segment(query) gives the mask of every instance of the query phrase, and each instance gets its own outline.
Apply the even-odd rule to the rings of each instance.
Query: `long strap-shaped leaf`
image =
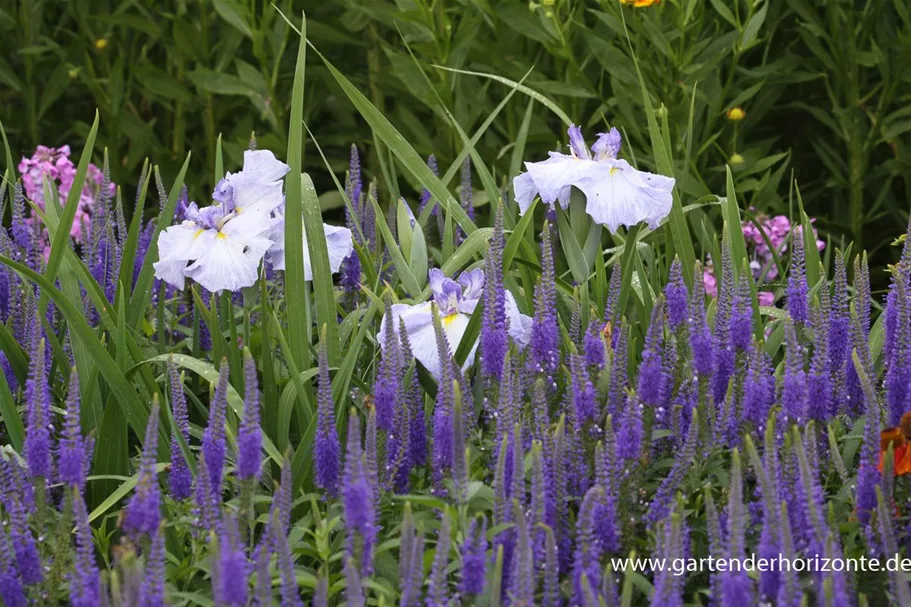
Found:
[[[138,396],[135,388],[118,368],[116,363],[97,338],[94,331],[86,322],[81,308],[77,308],[44,276],[35,272],[29,268],[0,254],[0,262],[14,270],[21,276],[40,287],[45,294],[55,302],[57,308],[66,320],[72,338],[81,342],[95,363],[114,395],[114,401],[122,408],[127,421],[138,436],[143,436],[148,419],[149,411]],[[162,441],[160,447],[166,449],[168,444],[166,430],[162,424],[160,435]]]
[[[307,236],[313,282],[313,289],[316,302],[316,318],[317,326],[325,327],[328,358],[330,366],[337,365],[341,358],[334,290],[327,243],[323,226],[320,204],[314,185],[308,174],[302,174],[301,184],[304,225]],[[384,220],[379,224],[386,224]]]
[[[64,255],[63,250],[70,247],[69,241],[71,229],[77,210],[79,200],[82,194],[85,179],[91,159],[98,128],[99,119],[97,110],[94,121],[87,138],[85,147],[79,161],[75,177],[58,223],[58,229],[52,240],[51,248],[44,274],[52,283],[56,278]],[[49,300],[49,294],[42,292],[39,301],[39,311],[43,317]]]
[[[452,213],[458,223],[467,234],[474,231],[478,228],[446,188],[442,181],[433,173],[420,156],[407,142],[401,134],[363,94],[313,45],[308,40],[307,43],[320,58],[328,70],[358,111],[373,129],[375,136],[388,146],[390,150],[421,185],[430,192],[434,200],[442,206],[447,213]],[[286,22],[305,39],[305,35],[299,30],[282,14]],[[433,208],[429,203],[425,211]],[[292,123],[295,117],[292,111]]]
[[[302,174],[301,170],[303,135],[302,123],[306,50],[306,18],[302,13],[301,24],[301,36],[293,82],[288,141],[287,159],[290,169],[285,182],[286,201],[285,206],[285,250],[286,260],[285,279],[287,316],[289,339],[298,368],[304,370],[310,367],[311,360],[309,351],[310,337],[309,315],[306,308],[309,293],[304,278],[303,239],[303,225]]]
[[[170,190],[167,202],[159,217],[151,240],[152,244],[146,253],[142,267],[135,284],[127,313],[128,326],[136,326],[142,313],[149,304],[154,276],[153,264],[158,261],[159,257],[157,243],[160,233],[171,223],[179,196],[190,161],[191,154],[189,153]]]

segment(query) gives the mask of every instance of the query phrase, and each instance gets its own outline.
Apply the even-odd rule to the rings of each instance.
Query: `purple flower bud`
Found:
[[[58,478],[60,482],[69,485],[73,485],[81,489],[85,483],[85,477],[86,461],[89,455],[85,449],[85,442],[82,438],[80,424],[80,400],[78,375],[74,367],[70,372],[70,378],[67,396],[67,401],[64,430],[64,436],[58,446]]]
[[[25,396],[28,414],[28,422],[24,446],[25,456],[31,478],[51,478],[51,440],[49,428],[50,395],[46,377],[45,358],[45,340],[41,338],[41,326],[39,321],[32,319],[31,344],[29,374],[26,386]]]
[[[153,537],[150,550],[147,555],[145,572],[139,592],[139,607],[165,607],[165,543],[163,529],[160,527]]]
[[[662,351],[664,320],[664,303],[663,298],[659,298],[653,309],[642,355],[642,361],[639,368],[638,388],[637,392],[640,402],[657,408],[664,405],[664,385]]]
[[[803,235],[795,231],[792,236],[793,248],[791,258],[791,268],[789,274],[786,292],[786,301],[789,314],[792,321],[799,324],[807,322],[808,318],[808,289],[806,277]]]
[[[741,272],[730,318],[730,337],[733,348],[740,351],[747,351],[751,347],[753,318],[749,287],[749,278],[746,272]]]
[[[229,364],[226,359],[222,359],[219,371],[219,376],[210,407],[208,424],[203,434],[202,443],[202,456],[205,461],[209,476],[209,485],[214,496],[221,496],[223,471],[226,449],[225,431]]]
[[[576,546],[573,569],[573,587],[575,595],[575,603],[584,604],[584,596],[583,574],[594,587],[599,587],[601,578],[601,567],[599,562],[603,548],[598,535],[595,531],[596,518],[604,499],[604,489],[597,485],[588,490],[581,504],[577,523]]]
[[[172,413],[175,425],[170,444],[171,462],[168,477],[170,496],[179,501],[189,498],[192,493],[192,475],[188,465],[181,451],[175,433],[181,433],[186,443],[190,439],[187,406],[182,384],[177,367],[171,359],[168,364],[168,373]]]
[[[388,434],[394,431],[394,412],[401,397],[401,370],[399,342],[395,332],[391,303],[387,303],[385,317],[383,338],[385,343],[382,349],[383,354],[379,363],[374,390],[374,403],[376,410],[378,427]]]
[[[234,518],[229,516],[222,527],[218,540],[218,548],[213,567],[213,595],[217,605],[228,607],[243,607],[247,604],[248,584],[248,565],[242,541]]]
[[[494,230],[485,264],[484,305],[482,324],[480,335],[481,360],[483,373],[492,377],[498,381],[502,379],[503,363],[507,352],[509,339],[507,325],[505,292],[503,282],[502,256],[504,243],[503,232],[503,207],[501,203],[497,209]]]
[[[683,280],[681,262],[676,258],[671,266],[669,274],[668,283],[665,287],[664,293],[667,305],[667,315],[670,329],[675,330],[688,319],[688,304],[689,296],[686,285]]]
[[[80,492],[74,488],[73,492],[74,518],[76,526],[76,548],[74,568],[70,580],[70,602],[75,607],[100,607],[101,593],[99,572],[95,562],[91,527],[89,523],[86,505]]]
[[[259,476],[261,465],[262,437],[260,427],[260,409],[256,365],[249,353],[245,353],[244,362],[245,384],[244,415],[237,437],[238,453],[236,472],[237,478],[243,480],[254,479]]]
[[[483,595],[486,578],[486,554],[488,547],[488,542],[486,538],[486,518],[481,518],[478,524],[478,518],[473,518],[462,546],[461,553],[462,558],[460,592],[462,596]]]
[[[438,535],[434,558],[429,581],[427,598],[425,603],[426,607],[436,607],[449,604],[449,596],[447,574],[447,567],[450,562],[449,558],[451,525],[450,517],[444,513]]]
[[[800,424],[806,419],[808,394],[806,374],[803,367],[804,361],[803,349],[798,340],[794,326],[790,319],[786,319],[785,330],[786,355],[785,370],[780,400],[784,415],[782,419],[786,427],[792,424]]]
[[[277,547],[278,563],[281,580],[281,607],[303,607],[304,604],[300,597],[294,567],[293,557],[286,534],[282,529],[282,523],[272,525],[273,541]]]
[[[15,558],[9,539],[5,530],[0,530],[0,600],[8,607],[26,607],[28,603],[16,565]]]
[[[156,397],[153,403],[145,434],[138,481],[134,494],[127,508],[122,524],[123,529],[134,541],[138,541],[140,535],[146,534],[150,537],[157,533],[161,520],[160,508],[161,501],[156,469],[157,465],[158,429],[159,406]]]
[[[541,252],[542,262],[542,274],[535,288],[535,314],[533,320],[529,348],[529,358],[532,372],[542,373],[551,378],[560,363],[559,330],[556,313],[556,287],[549,226],[546,222],[542,234]]]
[[[325,343],[321,343],[319,356],[318,393],[317,429],[314,448],[314,456],[316,484],[330,496],[336,495],[338,488],[340,461],[340,446],[335,421],[335,410],[329,376],[327,352]]]
[[[374,491],[367,472],[367,465],[360,442],[360,426],[356,412],[352,409],[349,415],[348,438],[345,471],[341,492],[345,523],[347,531],[347,552],[350,557],[359,559],[360,567],[369,575],[372,570],[373,549],[378,531],[374,506]]]

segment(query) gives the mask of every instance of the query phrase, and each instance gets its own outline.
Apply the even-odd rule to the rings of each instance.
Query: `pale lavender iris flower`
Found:
[[[347,228],[323,224],[323,228],[327,245],[330,265],[330,271],[334,274],[338,272],[343,261],[354,250],[351,230]],[[285,270],[285,250],[283,209],[279,209],[276,213],[276,218],[270,233],[273,244],[266,257],[274,270]],[[302,229],[303,243],[304,277],[308,282],[313,279],[306,229]]]
[[[586,210],[593,220],[614,232],[622,225],[628,227],[644,222],[654,230],[670,212],[672,203],[673,178],[637,170],[625,160],[617,158],[621,145],[621,135],[614,127],[607,133],[601,133],[593,146],[588,149],[579,127],[572,125],[569,129],[570,155],[551,151],[549,159],[539,162],[525,162],[527,171],[514,178],[515,199],[524,215],[537,194],[551,208],[558,201],[564,210],[569,205],[572,186],[578,189],[586,196]]]
[[[429,274],[429,282],[432,293],[432,301],[413,305],[395,304],[391,308],[394,330],[398,333],[403,320],[415,358],[438,380],[441,375],[441,367],[433,325],[432,303],[436,303],[442,323],[442,327],[453,354],[458,349],[467,328],[470,318],[482,296],[485,278],[483,270],[479,269],[463,272],[456,280],[446,277],[440,269],[432,269]],[[530,340],[532,320],[529,316],[521,314],[511,293],[507,290],[505,296],[509,335],[519,348],[524,348]],[[474,360],[477,348],[475,341],[462,369],[467,369]],[[384,343],[385,316],[376,339],[380,344]]]
[[[187,208],[186,221],[163,230],[158,239],[159,261],[154,264],[156,277],[179,289],[183,289],[187,277],[211,292],[234,291],[255,284],[263,257],[273,244],[269,237],[274,221],[271,214],[283,204],[282,178],[291,169],[268,151],[245,151],[243,171],[233,174],[229,173],[219,182],[213,194],[216,203],[200,210],[194,202]]]

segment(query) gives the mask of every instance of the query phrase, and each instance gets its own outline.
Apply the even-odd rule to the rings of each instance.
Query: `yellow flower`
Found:
[[[726,111],[726,116],[729,120],[734,121],[738,121],[742,120],[745,116],[745,112],[742,107],[736,106]]]
[[[744,157],[738,153],[734,153],[730,158],[729,161],[731,165],[738,165],[743,163],[744,161]]]
[[[100,38],[96,39],[95,44],[96,49],[101,50],[105,50],[108,45],[108,40],[105,38]]]
[[[636,8],[640,8],[649,7],[660,2],[660,0],[620,0],[621,4],[627,5],[631,5]]]

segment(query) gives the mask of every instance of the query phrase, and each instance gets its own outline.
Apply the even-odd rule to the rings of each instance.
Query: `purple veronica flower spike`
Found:
[[[137,487],[126,511],[123,521],[123,527],[126,532],[135,539],[142,534],[146,534],[152,538],[157,531],[161,520],[160,510],[161,500],[156,471],[156,465],[159,406],[156,398],[153,403],[146,430]]]
[[[601,133],[589,152],[578,126],[572,125],[569,129],[571,153],[550,152],[550,159],[540,162],[525,162],[527,171],[514,179],[515,198],[522,214],[526,212],[535,196],[539,195],[544,203],[552,207],[558,201],[563,208],[568,207],[572,186],[582,191],[587,201],[586,210],[595,222],[606,226],[613,233],[621,226],[631,226],[644,222],[654,229],[671,212],[672,192],[675,182],[673,178],[637,170],[626,161],[616,157],[621,145],[621,135],[614,127],[607,133]]]
[[[484,272],[481,268],[463,272],[456,281],[445,276],[441,270],[433,268],[430,272],[429,280],[433,301],[413,305],[395,304],[391,306],[392,319],[398,332],[399,319],[403,320],[414,357],[423,364],[438,381],[441,376],[441,368],[433,326],[432,302],[438,307],[445,335],[452,350],[457,350],[468,325],[470,318],[482,296],[485,282]],[[510,337],[522,348],[529,343],[531,329],[531,318],[520,313],[511,292],[506,291],[506,315],[508,320]],[[477,348],[476,343],[466,359],[465,370],[472,364]],[[385,316],[376,339],[379,343],[384,344]]]
[[[271,214],[283,204],[282,179],[289,169],[288,165],[277,160],[270,151],[245,151],[244,169],[240,173],[227,175],[217,185],[213,194],[216,204],[200,209],[193,203],[187,208],[185,221],[163,231],[158,239],[159,261],[154,264],[156,277],[179,289],[183,289],[185,278],[190,278],[212,292],[224,290],[234,291],[254,285],[259,275],[259,266],[265,254],[274,244],[269,238],[274,223]]]

